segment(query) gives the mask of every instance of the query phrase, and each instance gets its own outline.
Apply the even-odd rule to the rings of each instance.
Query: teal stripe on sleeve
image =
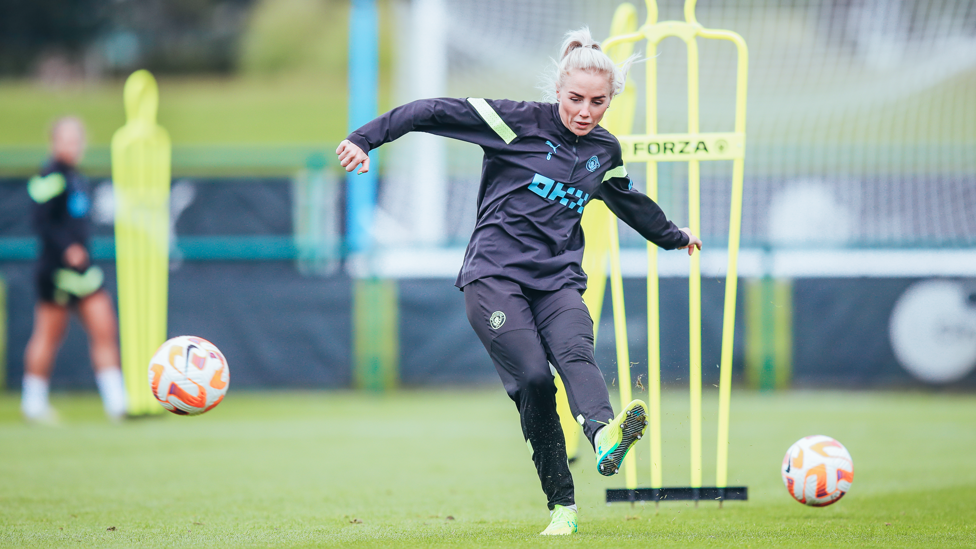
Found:
[[[484,98],[468,98],[467,101],[472,104],[478,113],[493,130],[501,137],[506,144],[510,144],[517,136],[505,122],[500,117],[488,103]]]

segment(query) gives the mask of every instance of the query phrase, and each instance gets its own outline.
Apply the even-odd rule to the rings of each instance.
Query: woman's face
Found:
[[[581,70],[575,70],[568,74],[561,86],[557,87],[557,96],[560,117],[564,125],[577,136],[585,136],[596,127],[602,119],[610,103],[610,85],[606,76]]]
[[[52,133],[51,146],[53,155],[56,159],[69,165],[75,166],[80,162],[84,154],[86,146],[85,132],[83,127],[78,121],[71,119],[60,122]]]

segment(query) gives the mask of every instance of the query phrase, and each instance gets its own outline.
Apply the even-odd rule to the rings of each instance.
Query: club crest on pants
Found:
[[[492,313],[489,319],[489,324],[492,329],[497,330],[502,327],[506,320],[506,315],[500,311],[496,311]]]

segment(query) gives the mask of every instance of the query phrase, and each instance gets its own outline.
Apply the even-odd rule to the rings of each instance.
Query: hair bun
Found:
[[[562,51],[561,60],[567,56],[573,51],[580,48],[588,48],[598,51],[602,51],[598,42],[593,39],[587,27],[582,28],[568,33],[564,42]]]
[[[602,49],[599,43],[593,39],[587,26],[566,33],[560,48],[561,54],[559,61],[554,61],[553,74],[545,78],[545,82],[541,87],[546,101],[555,101],[557,91],[562,84],[564,78],[573,71],[580,70],[603,75],[608,79],[610,97],[623,92],[626,81],[627,73],[631,65],[638,56],[633,55],[618,66]]]
[[[561,58],[565,58],[568,55],[574,50],[583,47],[582,41],[577,40],[573,40],[568,43],[562,54]]]

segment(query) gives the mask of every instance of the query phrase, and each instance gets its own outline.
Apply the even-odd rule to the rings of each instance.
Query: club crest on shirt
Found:
[[[591,172],[595,172],[601,165],[599,161],[597,156],[593,155],[587,162],[586,165],[586,169]]]
[[[489,319],[489,324],[492,329],[497,330],[502,327],[506,320],[506,315],[500,311],[496,311],[492,313]]]

